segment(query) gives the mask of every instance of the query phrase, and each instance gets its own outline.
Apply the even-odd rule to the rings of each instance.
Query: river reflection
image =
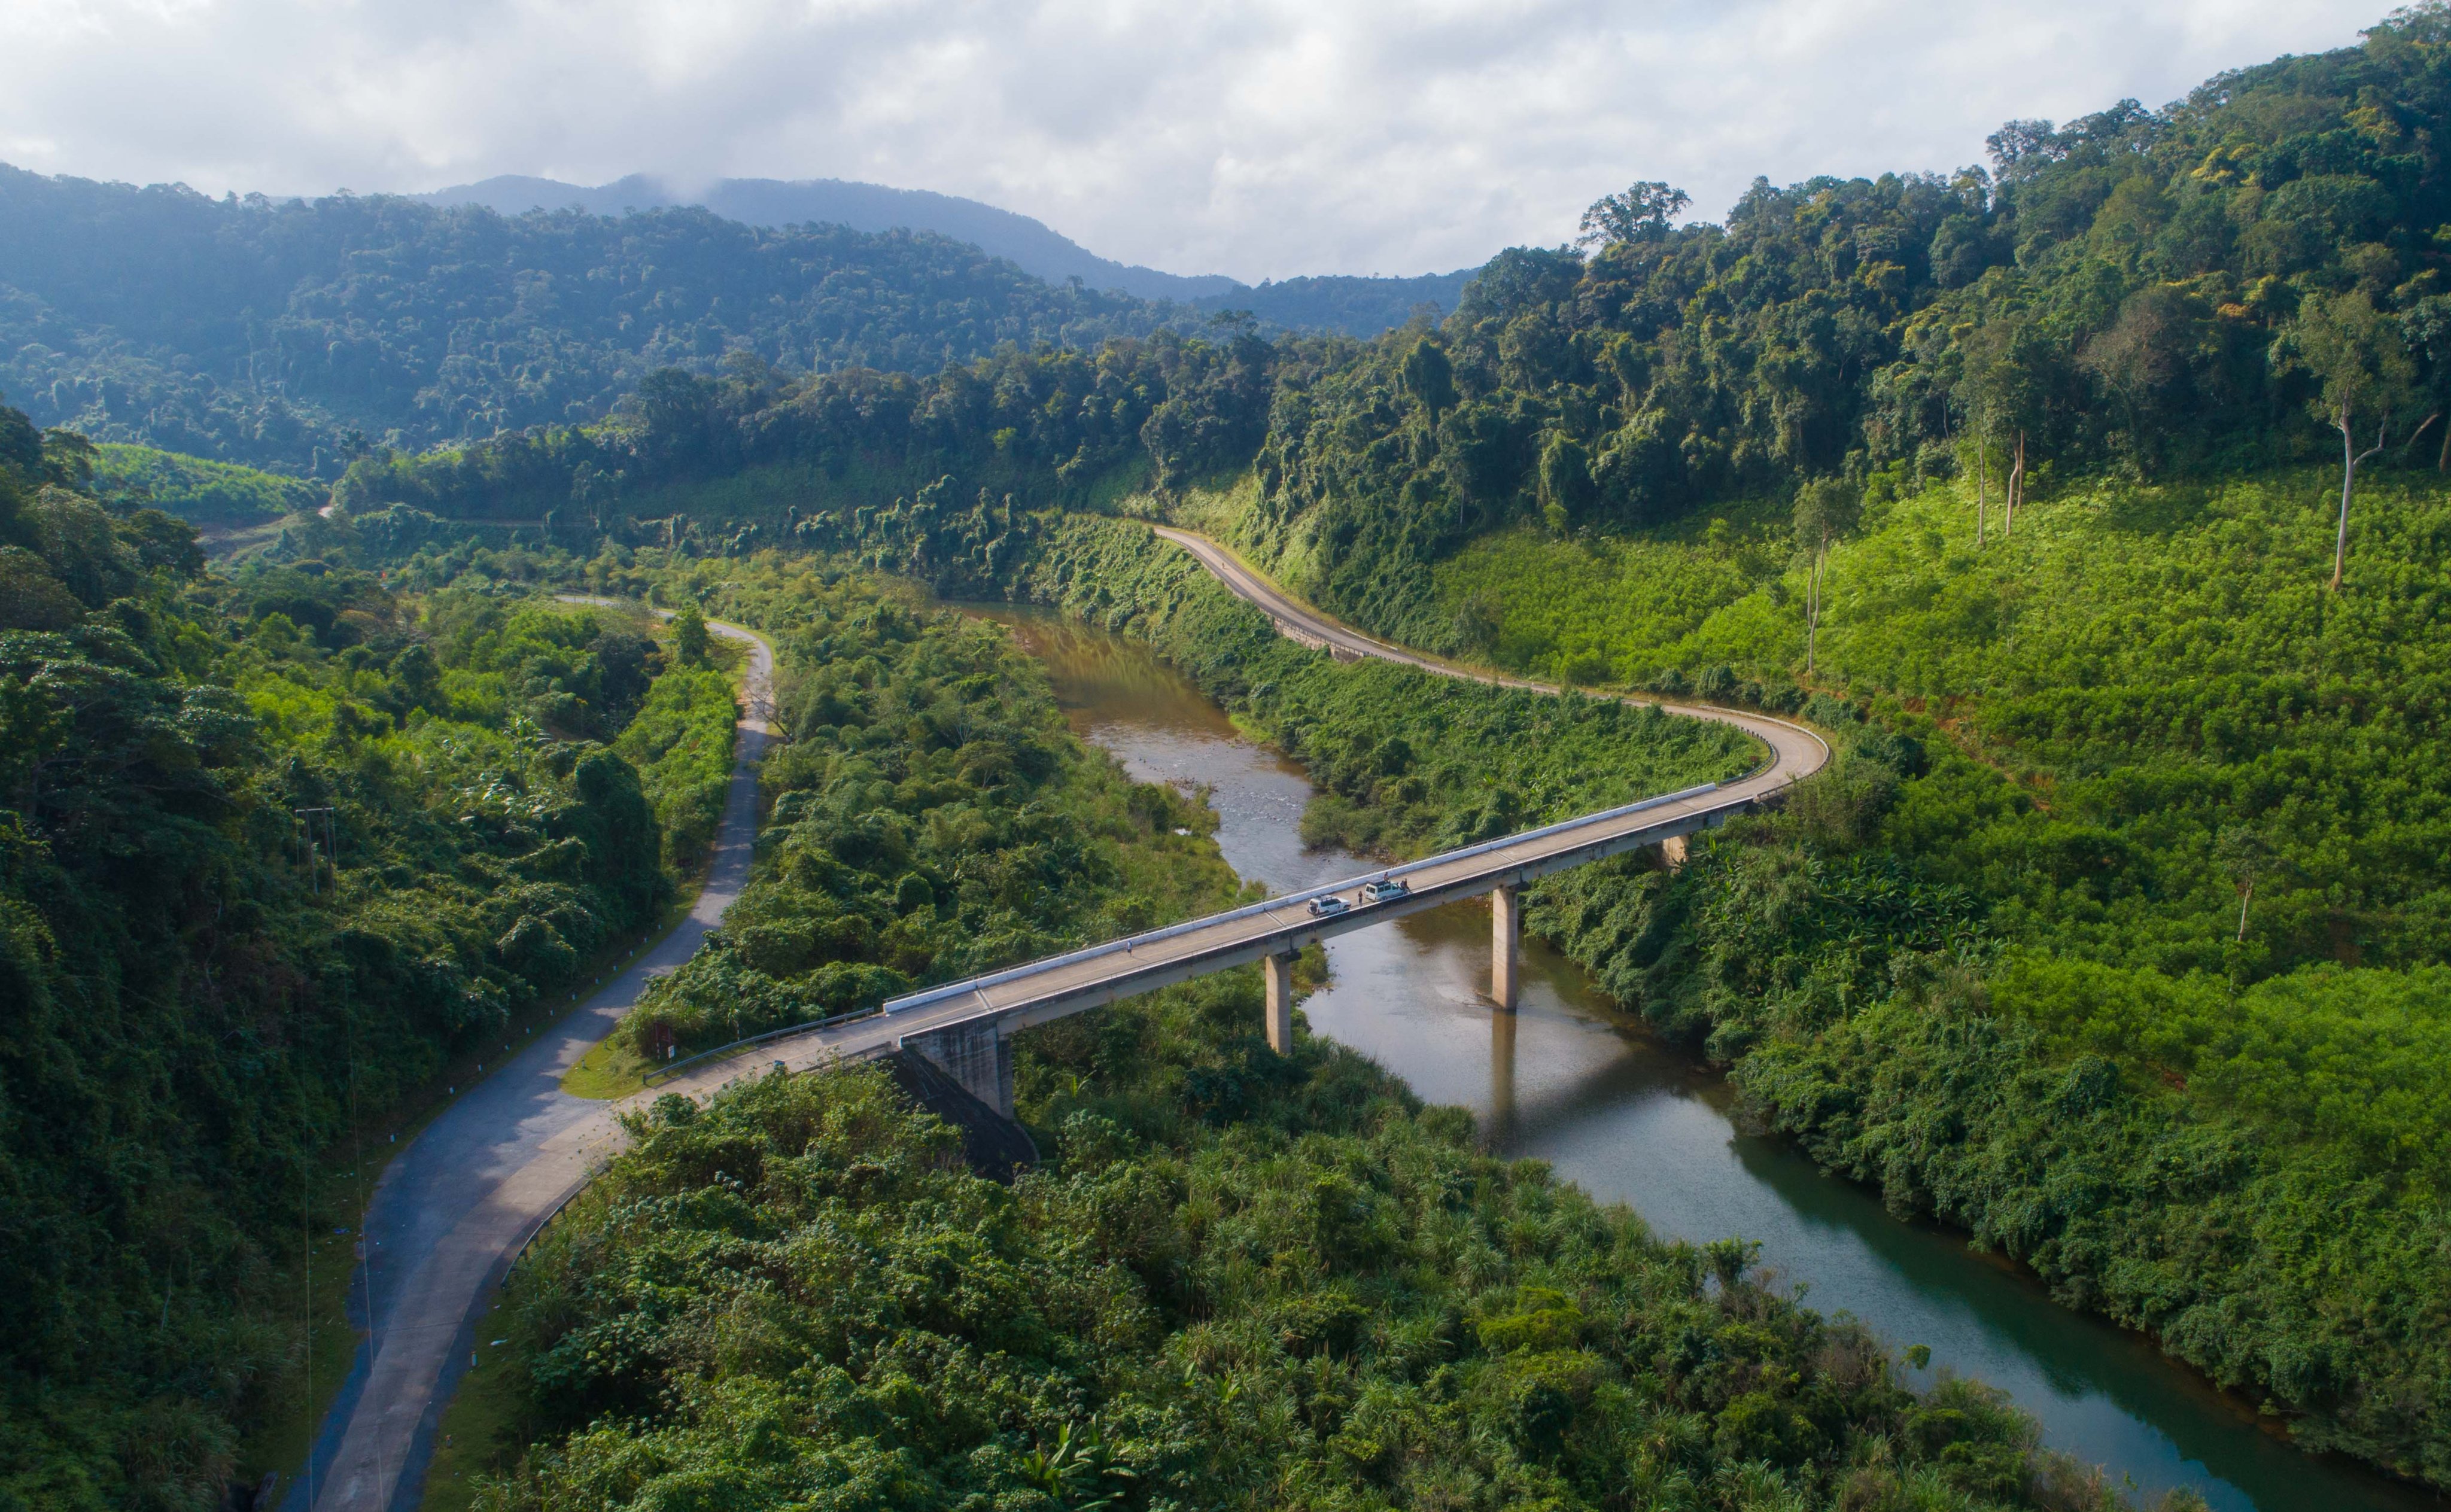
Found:
[[[1429,1101],[1471,1108],[1495,1152],[1540,1159],[1602,1201],[1627,1203],[1660,1234],[1698,1242],[1735,1235],[1760,1242],[1762,1262],[1824,1313],[1853,1313],[1895,1345],[1930,1345],[1931,1365],[1998,1385],[2039,1421],[2046,1443],[2129,1480],[2141,1502],[2187,1485],[2224,1512],[2313,1512],[2443,1507],[2444,1502],[2340,1461],[2309,1459],[2259,1426],[2250,1411],[2164,1359],[2147,1340],[2056,1306],[2029,1274],[1968,1249],[1960,1235],[1891,1217],[1865,1188],[1823,1175],[1784,1143],[1739,1128],[1726,1084],[1618,1011],[1580,970],[1537,940],[1524,941],[1521,1007],[1508,1014],[1488,1003],[1489,919],[1485,904],[1447,906],[1328,942],[1331,983],[1301,1004],[1312,1030],[1371,1056]],[[1047,666],[1075,729],[1120,758],[1137,779],[1206,786],[1221,819],[1219,846],[1239,874],[1284,892],[1370,870],[1362,858],[1302,847],[1297,822],[1311,791],[1299,767],[1242,737],[1213,703],[1138,645],[1054,617],[997,607],[976,611],[1006,623]]]

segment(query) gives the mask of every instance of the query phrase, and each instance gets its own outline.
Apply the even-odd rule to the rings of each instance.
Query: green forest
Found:
[[[139,507],[149,506],[201,525],[249,526],[318,510],[329,502],[329,487],[309,481],[144,445],[105,442],[94,447],[92,486],[97,496]]]
[[[836,225],[758,229],[696,209],[660,209],[617,218],[565,211],[507,218],[476,206],[441,208],[397,197],[339,195],[315,201],[206,196],[177,185],[144,187],[45,176],[0,165],[0,389],[37,421],[91,436],[331,481],[358,458],[538,425],[597,420],[655,368],[710,368],[735,351],[806,374],[846,368],[929,371],[1013,344],[1078,345],[1155,327],[1169,310],[1124,296],[1050,285],[974,248],[923,232],[860,233]]]
[[[659,823],[702,826],[704,768],[728,769],[734,707],[723,673],[682,664],[643,618],[472,593],[397,594],[362,570],[322,560],[208,575],[190,525],[94,493],[91,449],[0,408],[0,986],[10,1031],[0,1045],[0,1280],[13,1305],[0,1345],[0,1505],[30,1507],[216,1506],[248,1435],[300,1393],[302,1225],[317,1210],[330,1150],[414,1113],[456,1057],[530,1028],[590,967],[656,924],[676,889]]]

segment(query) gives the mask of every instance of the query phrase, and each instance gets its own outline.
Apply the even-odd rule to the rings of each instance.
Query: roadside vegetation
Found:
[[[663,653],[625,616],[460,594],[400,596],[357,569],[314,559],[226,576],[207,574],[191,527],[158,511],[97,501],[80,439],[39,436],[18,412],[0,408],[0,1001],[8,1005],[0,1071],[0,1280],[13,1305],[0,1342],[0,1503],[46,1507],[214,1506],[239,1471],[243,1436],[291,1410],[306,1387],[305,1321],[337,1298],[307,1285],[346,1272],[349,1240],[318,1234],[349,1129],[381,1127],[452,1062],[557,1001],[588,962],[652,923],[671,893],[656,818],[634,765],[604,744],[654,693]]]
[[[996,628],[929,610],[821,561],[764,559],[662,572],[659,592],[686,597],[701,590],[711,609],[764,629],[778,644],[777,716],[789,740],[766,761],[761,781],[771,805],[756,875],[704,951],[655,986],[616,1033],[621,1047],[649,1063],[772,1029],[873,1006],[915,985],[958,978],[1146,927],[1233,891],[1232,875],[1197,838],[1214,823],[1199,805],[1161,788],[1133,788],[1108,761],[1071,741],[1044,694],[1043,676]]]
[[[1749,772],[1767,757],[1755,741],[1735,730],[1600,698],[1501,689],[1376,660],[1347,664],[1282,638],[1264,614],[1231,596],[1188,556],[1135,523],[1075,516],[1047,529],[1010,591],[1148,641],[1256,734],[1304,761],[1319,792],[1304,816],[1304,836],[1371,854],[1406,857],[1494,838],[1521,829]]]

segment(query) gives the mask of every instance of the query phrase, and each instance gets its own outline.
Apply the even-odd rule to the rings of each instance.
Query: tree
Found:
[[[1561,535],[1586,512],[1596,493],[1589,452],[1578,440],[1561,430],[1552,431],[1539,458],[1536,481],[1544,519],[1553,531]]]
[[[696,604],[685,601],[673,615],[671,620],[672,638],[675,650],[681,662],[690,666],[704,663],[709,646],[709,635],[704,616]]]
[[[2226,826],[2217,834],[2216,846],[2219,855],[2239,887],[2241,901],[2236,938],[2241,944],[2245,940],[2250,909],[2258,877],[2272,872],[2278,855],[2262,833],[2246,826]]]
[[[1407,351],[1400,365],[1400,379],[1406,392],[1422,404],[1434,428],[1440,413],[1455,404],[1457,397],[1452,363],[1442,346],[1425,335]]]
[[[1693,203],[1686,192],[1658,181],[1639,181],[1621,193],[1608,195],[1594,203],[1583,214],[1576,245],[1585,246],[1659,241],[1669,235],[1671,219]]]
[[[1807,599],[1808,638],[1807,676],[1814,672],[1817,650],[1817,629],[1822,604],[1822,583],[1830,541],[1853,526],[1860,511],[1860,497],[1852,486],[1835,477],[1810,480],[1798,488],[1793,512],[1797,544],[1811,554]]]
[[[2394,415],[2409,403],[2416,377],[2415,365],[2395,322],[2375,308],[2364,291],[2355,290],[2340,295],[2310,297],[2284,339],[2284,360],[2313,377],[2319,388],[2309,406],[2316,418],[2337,429],[2342,439],[2343,466],[2331,589],[2338,592],[2343,580],[2348,525],[2357,468],[2386,444]],[[2375,441],[2362,452],[2356,445],[2356,426],[2371,420]]]
[[[2004,494],[2003,533],[2012,534],[2015,510],[2023,502],[2029,438],[2039,436],[2049,417],[2049,399],[2058,376],[2058,352],[2029,318],[2007,315],[1988,321],[1969,338],[1959,397],[1977,435],[1978,456],[1988,459],[1989,442],[1997,439],[2010,464]],[[1986,473],[1988,462],[1978,462],[1978,478]]]
[[[2400,317],[2404,337],[2412,356],[2422,367],[2420,385],[2430,412],[2428,422],[2439,419],[2451,404],[2451,296],[2435,295],[2420,300]],[[2435,462],[2438,474],[2451,472],[2451,424],[2444,425]],[[2410,438],[2412,447],[2424,429],[2422,422]]]

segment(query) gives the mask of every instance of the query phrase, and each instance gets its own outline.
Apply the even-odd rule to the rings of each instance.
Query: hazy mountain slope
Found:
[[[1474,269],[1407,278],[1308,276],[1247,285],[1223,275],[1179,275],[1099,257],[1034,219],[966,198],[841,180],[721,179],[698,190],[639,173],[594,187],[542,178],[508,175],[409,197],[436,205],[480,205],[505,214],[576,206],[602,216],[669,206],[696,206],[745,224],[773,226],[812,223],[842,224],[862,231],[924,230],[971,243],[1053,284],[1079,277],[1087,287],[1191,303],[1204,309],[1246,309],[1274,324],[1370,335],[1402,323],[1423,302],[1436,304],[1441,314],[1453,309]]]
[[[393,197],[214,200],[179,186],[130,187],[0,169],[0,386],[39,423],[226,461],[326,475],[370,446],[420,448],[540,423],[594,420],[655,367],[711,370],[736,351],[801,371],[860,366],[927,372],[1012,344],[1080,344],[1155,329],[1167,311],[1126,296],[1049,285],[975,248],[926,232],[868,233],[834,225],[764,230],[690,207],[611,218],[568,211],[508,218],[477,206],[444,208]]]
[[[1358,336],[1376,336],[1402,324],[1426,304],[1434,321],[1458,307],[1463,288],[1481,271],[1478,267],[1414,277],[1307,276],[1267,282],[1228,294],[1206,296],[1193,302],[1200,309],[1245,309],[1275,324],[1298,330],[1336,331]]]
[[[507,215],[577,206],[598,215],[618,215],[630,210],[692,205],[755,226],[835,223],[865,232],[925,230],[974,245],[1056,285],[1078,276],[1089,289],[1118,290],[1147,299],[1185,300],[1231,292],[1242,285],[1221,275],[1186,277],[1100,258],[1034,219],[970,199],[841,180],[722,179],[697,191],[640,173],[593,187],[510,174],[408,198],[441,206],[480,205]]]

